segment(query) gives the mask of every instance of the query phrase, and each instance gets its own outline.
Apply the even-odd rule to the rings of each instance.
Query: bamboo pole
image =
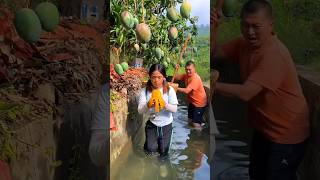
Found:
[[[219,72],[216,70],[211,70],[210,75],[210,91],[208,100],[211,105],[212,98],[214,91],[214,85],[217,80],[218,80],[219,76]],[[218,24],[211,24],[211,30],[210,42],[213,44],[210,44],[212,50],[215,50],[217,48],[216,45],[218,29]],[[215,8],[216,12],[222,12],[223,0],[217,0],[216,5],[215,3]],[[211,57],[211,62],[213,62],[213,57]]]
[[[191,37],[191,33],[190,35],[189,33],[185,41],[183,46],[180,51],[180,56],[178,60],[177,64],[180,64],[182,57],[186,50],[188,42]],[[172,83],[174,83],[174,79],[175,75],[178,71],[178,67],[177,69],[175,69],[171,82]]]

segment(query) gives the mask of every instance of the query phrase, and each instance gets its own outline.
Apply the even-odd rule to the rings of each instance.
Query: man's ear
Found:
[[[274,29],[274,20],[273,17],[270,21],[271,33],[273,36],[275,34]]]
[[[273,27],[275,22],[275,18],[273,14],[270,20],[271,26]]]
[[[270,23],[273,29],[274,25],[274,20],[272,19]]]

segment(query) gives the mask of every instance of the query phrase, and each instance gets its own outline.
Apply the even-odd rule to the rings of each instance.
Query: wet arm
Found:
[[[248,101],[258,94],[263,88],[261,85],[255,83],[250,81],[247,81],[243,84],[237,84],[221,83],[217,82],[215,85],[215,89],[218,93],[225,94],[228,96],[236,97],[241,99],[245,101]]]
[[[185,87],[187,88],[178,88],[177,91],[187,94],[188,94],[193,90],[189,87]]]
[[[193,80],[184,88],[179,88],[177,89],[178,91],[183,93],[188,94],[194,89],[200,88],[199,87],[199,83],[196,83],[199,81],[195,80]]]

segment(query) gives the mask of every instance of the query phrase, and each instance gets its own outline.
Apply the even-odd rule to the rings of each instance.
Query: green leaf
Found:
[[[56,168],[62,165],[62,161],[58,160],[57,161],[53,161],[51,164],[52,169],[53,168]]]
[[[13,110],[12,110],[8,112],[8,117],[12,120],[16,120],[17,116],[17,111]]]

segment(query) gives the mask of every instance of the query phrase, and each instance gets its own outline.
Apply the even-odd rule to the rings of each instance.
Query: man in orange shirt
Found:
[[[202,117],[204,112],[207,105],[207,98],[206,94],[202,81],[200,77],[196,72],[195,68],[195,64],[191,61],[188,61],[185,66],[185,68],[186,74],[176,74],[175,77],[176,80],[183,80],[185,83],[186,87],[184,88],[178,88],[177,91],[184,93],[188,95],[188,100],[189,104],[188,109],[188,116],[189,124],[196,128],[200,128],[204,125]],[[179,69],[179,66],[175,67]]]
[[[273,31],[273,18],[271,5],[266,0],[250,0],[242,6],[241,17],[241,27],[242,37],[237,38],[215,49],[214,54],[213,66],[217,66],[222,59],[228,59],[239,65],[242,84],[230,84],[217,82],[214,89],[218,93],[231,96],[236,97],[248,102],[248,120],[250,125],[255,129],[252,140],[250,155],[249,175],[251,179],[258,180],[294,180],[296,171],[303,157],[309,132],[308,107],[300,85],[294,63],[288,50],[276,36]],[[214,11],[212,18],[213,23],[219,23],[219,12]]]

